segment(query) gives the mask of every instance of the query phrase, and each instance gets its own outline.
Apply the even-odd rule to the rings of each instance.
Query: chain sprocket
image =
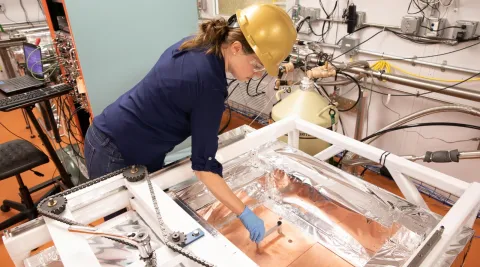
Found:
[[[184,247],[185,245],[186,237],[184,233],[182,232],[174,232],[170,234],[169,239],[172,242],[181,247]]]
[[[130,182],[138,182],[143,180],[148,174],[147,169],[145,166],[139,165],[135,165],[130,168],[125,170],[123,173],[124,178],[125,178]]]
[[[147,180],[153,204],[157,215],[157,219],[161,230],[161,234],[160,239],[165,245],[174,251],[206,267],[213,267],[214,265],[196,256],[191,252],[186,249],[181,247],[168,239],[168,233],[169,231],[162,218],[160,212],[156,199],[152,184],[148,176],[148,173],[144,173]],[[55,195],[52,197],[64,197],[69,194],[83,189],[106,180],[123,173],[123,172],[131,168],[123,168],[95,179],[88,182],[66,190]],[[88,226],[55,214],[52,212],[43,208],[44,203],[48,201],[48,199],[43,199],[38,206],[38,210],[39,214],[57,221],[70,225]],[[125,245],[132,246],[132,245],[121,240],[104,237],[106,238],[120,243]],[[155,254],[151,257],[156,257]],[[147,266],[150,263],[146,262]]]
[[[39,206],[40,208],[57,215],[61,214],[65,209],[66,208],[67,200],[64,196],[57,196],[53,197],[49,197],[47,201],[42,202]]]

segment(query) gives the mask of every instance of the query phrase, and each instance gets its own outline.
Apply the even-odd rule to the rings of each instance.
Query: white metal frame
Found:
[[[444,230],[440,240],[424,259],[422,266],[433,266],[463,226],[472,227],[480,206],[480,183],[468,183],[391,154],[386,159],[385,163],[406,199],[415,204],[428,209],[420,194],[408,177],[414,178],[460,197],[457,202],[435,228],[431,235],[443,226]],[[221,235],[215,237],[210,234],[171,199],[163,190],[192,178],[193,174],[190,163],[186,162],[174,168],[153,173],[151,177],[159,206],[166,224],[172,229],[188,233],[197,228],[203,229],[207,235],[188,247],[194,254],[219,266],[257,266],[248,257]],[[125,206],[135,209],[153,230],[158,232],[154,208],[151,201],[147,183],[143,182],[133,184],[126,181],[119,175],[69,195],[67,209],[62,215],[84,223],[89,223]],[[315,156],[323,161],[346,149],[371,160],[378,161],[384,151],[323,128],[293,116],[250,133],[242,140],[220,149],[215,156],[219,162],[224,163],[262,145],[276,140],[287,133],[290,146],[298,147],[300,131],[328,142],[333,145]],[[46,233],[47,229],[50,237],[56,245],[65,266],[99,266],[84,237],[68,232],[65,225],[45,218],[46,227],[40,226],[13,237],[3,237],[5,246],[16,266],[23,266],[23,261],[30,250],[34,248],[30,243],[38,246],[37,242],[32,242],[38,233],[45,242],[49,241]],[[163,246],[156,251],[160,266],[172,266],[180,262],[187,266],[197,266],[192,262]],[[83,201],[93,200],[97,201],[88,205],[82,205]],[[408,266],[423,244],[404,266]],[[323,178],[318,176],[316,180],[326,182]]]

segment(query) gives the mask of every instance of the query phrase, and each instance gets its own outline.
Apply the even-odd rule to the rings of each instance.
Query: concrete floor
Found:
[[[46,151],[38,137],[31,139],[29,130],[25,128],[25,122],[20,110],[16,110],[8,113],[0,112],[0,121],[11,131],[17,135],[33,143]],[[31,172],[27,172],[22,175],[25,184],[30,187],[52,178],[52,176],[57,175],[54,165],[51,162],[34,169],[46,175],[43,177],[38,177]],[[19,201],[18,190],[18,186],[15,179],[10,178],[0,181],[0,200],[7,199]],[[401,196],[400,191],[393,181],[389,180],[374,173],[367,171],[365,177],[366,180]],[[474,267],[479,265],[480,259],[480,238],[474,238],[472,245],[464,266],[469,267]],[[431,209],[438,214],[443,215],[448,211],[448,207],[431,198],[424,196],[424,198]],[[240,115],[233,113],[228,129],[232,129],[244,124],[250,124],[251,120]],[[0,241],[0,266],[5,267],[9,267],[14,266],[9,257],[6,251],[2,241]],[[17,138],[6,130],[0,124],[0,143],[12,140]],[[0,220],[4,220],[15,214],[13,210],[6,213],[0,212]],[[480,219],[477,219],[474,226],[476,236],[480,236]],[[465,253],[461,253],[455,262],[453,266],[461,266],[463,259]],[[33,194],[34,201],[38,199],[47,189]],[[222,121],[222,125],[228,121],[228,115],[225,115]],[[261,127],[261,125],[253,123],[251,126],[255,128]]]

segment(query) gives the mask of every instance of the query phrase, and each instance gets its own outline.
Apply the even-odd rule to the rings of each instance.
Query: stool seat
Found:
[[[49,162],[48,156],[29,142],[24,140],[19,139],[0,144],[0,180],[16,175],[31,169]]]

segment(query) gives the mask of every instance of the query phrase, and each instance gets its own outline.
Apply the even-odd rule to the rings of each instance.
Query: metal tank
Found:
[[[330,128],[338,122],[338,111],[334,105],[330,104],[328,100],[320,95],[316,90],[314,86],[314,81],[305,76],[301,82],[300,86],[293,86],[294,92],[282,100],[279,95],[287,90],[283,89],[277,92],[277,103],[273,106],[271,114],[272,122],[278,121],[292,115],[296,115],[305,120],[325,128]],[[330,146],[330,144],[304,133],[300,132],[299,149],[310,155],[314,155]],[[285,136],[280,138],[281,141],[287,142],[287,136]]]

